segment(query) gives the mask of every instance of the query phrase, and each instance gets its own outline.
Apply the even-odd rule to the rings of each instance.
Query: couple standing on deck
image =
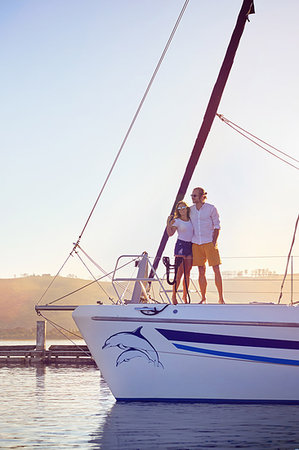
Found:
[[[215,278],[215,282],[219,295],[219,299],[218,303],[224,304],[222,284],[222,279],[219,266],[221,263],[217,245],[217,240],[220,228],[219,216],[216,207],[205,202],[207,194],[203,188],[198,187],[193,190],[191,197],[194,204],[190,207],[182,200],[176,205],[174,217],[170,215],[167,220],[167,232],[170,237],[177,231],[178,233],[178,239],[175,246],[175,256],[184,257],[185,270],[183,264],[180,264],[177,273],[176,282],[173,287],[172,302],[177,305],[176,292],[183,274],[185,274],[185,279],[183,283],[183,301],[187,304],[187,289],[189,285],[190,272],[193,265],[198,266],[199,274],[199,283],[202,299],[200,303],[206,303],[206,294],[207,282],[205,274],[205,266],[206,260],[213,267]]]

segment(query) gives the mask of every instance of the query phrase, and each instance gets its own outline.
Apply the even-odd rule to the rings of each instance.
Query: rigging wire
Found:
[[[62,330],[73,335],[74,336],[80,339],[83,337],[67,329],[48,318],[42,313],[39,310],[38,315],[42,317],[48,322],[58,331],[65,337],[70,340],[71,340],[68,336],[61,331]],[[84,351],[83,349],[82,351]]]
[[[73,253],[78,245],[95,209],[111,175],[119,157],[131,132],[148,94],[164,59],[172,41],[176,32],[187,7],[190,0],[185,0],[185,1],[177,19],[168,39],[160,57],[152,75],[143,95],[127,131],[125,135],[115,158],[101,189],[93,206],[81,232],[72,250],[68,256],[66,260],[60,268],[55,276],[47,288],[38,301],[37,304],[39,304],[42,299],[46,294],[58,276],[70,257],[73,256]]]
[[[92,277],[99,287],[113,304],[115,304],[114,300],[113,299],[100,283],[98,281],[81,257],[77,251],[75,251],[75,253],[81,262],[85,267],[89,273]]]
[[[62,331],[64,331],[80,339],[82,339],[82,336],[78,335],[75,333],[71,331],[56,323],[44,315],[40,312],[39,311],[39,315],[44,318],[46,322],[47,322],[68,340],[74,345],[83,353],[87,356],[90,357],[90,353],[86,352],[83,348],[70,338],[70,336],[69,336]]]
[[[102,276],[91,282],[86,284],[81,287],[54,300],[48,303],[50,305],[69,296],[82,290],[86,288],[112,274],[116,270],[112,270],[112,271]],[[138,260],[138,257],[136,257],[119,267],[118,269],[120,269],[132,263],[133,262]]]
[[[270,154],[285,163],[289,165],[298,170],[299,170],[299,167],[298,167],[286,160],[277,155],[266,148],[262,145],[255,141],[256,140],[264,144],[290,159],[294,161],[299,163],[299,160],[296,159],[284,152],[269,144],[251,133],[242,128],[222,115],[223,114],[215,114],[219,117],[221,121],[222,121],[240,134],[247,139],[252,142],[256,145],[263,149]],[[253,139],[249,138],[250,135]]]
[[[267,258],[265,259],[280,258],[285,258],[285,255],[276,256],[274,255],[266,256],[268,255],[263,256],[262,255],[258,256],[222,256],[221,259],[225,259],[223,258],[230,259],[234,259],[232,258],[241,259],[249,259],[251,258],[256,259]],[[299,255],[294,255],[292,256],[296,258],[299,257]]]
[[[177,19],[162,53],[148,84],[141,100],[139,104],[131,122],[115,158],[106,178],[102,187],[94,204],[75,245],[73,250],[73,252],[80,241],[100,198],[105,187],[110,177],[118,159],[121,153],[128,138],[143,105],[152,85],[166,54],[175,34],[189,2],[189,0],[185,0],[184,4]]]
[[[112,276],[107,274],[107,272],[97,263],[86,253],[82,247],[78,244],[77,247],[78,248],[80,249],[82,253],[86,256],[88,260],[94,264],[102,273],[106,275],[112,280]]]
[[[91,262],[104,274],[109,278],[112,280],[113,278],[110,274],[106,274],[108,273],[97,263],[84,251],[82,247],[78,244],[77,246],[90,262]],[[122,285],[119,283],[115,282],[115,286],[116,285],[122,289],[124,289]],[[133,292],[129,289],[126,290],[130,293],[132,293]],[[89,272],[89,270],[85,264],[83,263],[87,269]],[[79,256],[79,255],[76,251],[78,258]],[[79,259],[81,259],[80,257]]]
[[[295,241],[296,233],[299,220],[299,214],[298,214],[293,235],[292,241],[289,253],[287,258],[287,262],[284,277],[281,285],[281,289],[278,301],[278,305],[279,304],[283,294],[283,288],[287,274],[288,270],[288,267],[291,256],[292,249]]]
[[[72,252],[71,252],[66,259],[54,277],[51,281],[46,289],[41,296],[37,303],[37,305],[39,304],[50,288],[59,275],[61,271],[68,261],[71,256],[72,256]]]

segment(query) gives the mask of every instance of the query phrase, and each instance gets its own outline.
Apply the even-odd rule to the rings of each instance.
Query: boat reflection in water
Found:
[[[282,405],[278,407],[274,405],[221,405],[193,403],[147,403],[141,402],[131,403],[117,402],[112,407],[106,418],[105,425],[101,425],[97,433],[91,437],[90,444],[98,445],[103,449],[141,449],[153,448],[182,449],[215,447],[220,448],[250,447],[255,448],[294,448],[299,446],[299,432],[298,428],[299,416],[299,405]],[[187,379],[181,382],[188,383]]]

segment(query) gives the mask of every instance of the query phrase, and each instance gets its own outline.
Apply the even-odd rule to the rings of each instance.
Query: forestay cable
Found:
[[[149,82],[142,98],[139,104],[131,122],[119,149],[112,165],[101,189],[95,202],[84,226],[73,249],[73,252],[79,243],[91,217],[95,209],[105,187],[110,177],[118,159],[122,151],[132,129],[139,114],[147,96],[155,78],[166,54],[185,11],[190,0],[186,0],[182,8],[168,40],[163,51]]]
[[[120,155],[130,134],[143,105],[152,85],[160,67],[165,57],[169,47],[173,39],[181,20],[188,5],[189,0],[185,0],[184,4],[181,10],[162,53],[154,71],[152,75],[142,98],[139,104],[131,122],[115,158],[102,187],[94,204],[89,215],[79,236],[72,250],[65,261],[56,274],[54,278],[49,285],[38,301],[38,305],[42,299],[45,295],[58,276],[70,257],[73,256],[73,253],[77,247],[96,207],[115,166]]]

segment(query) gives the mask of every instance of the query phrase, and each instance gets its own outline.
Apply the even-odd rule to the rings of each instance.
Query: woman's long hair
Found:
[[[179,201],[181,202],[178,202],[175,208],[174,217],[175,219],[180,218],[181,218],[180,211],[178,208],[180,206],[185,206],[187,209],[187,217],[189,221],[190,219],[190,208],[187,204],[187,203],[183,201]]]

